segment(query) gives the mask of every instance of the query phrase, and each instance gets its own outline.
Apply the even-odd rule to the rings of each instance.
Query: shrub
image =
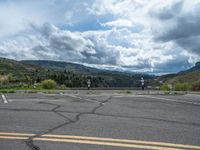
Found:
[[[65,90],[66,88],[66,87],[63,83],[60,87],[61,90]]]
[[[56,82],[53,80],[44,80],[44,82],[43,80],[41,84],[43,89],[55,89],[56,87]]]
[[[0,93],[8,93],[8,91],[6,90],[1,90]]]
[[[167,84],[163,84],[160,89],[163,91],[170,91],[170,86]]]
[[[191,90],[191,85],[187,83],[178,83],[176,84],[175,85],[175,91],[186,91]]]
[[[195,91],[200,91],[200,82],[196,82],[198,83],[194,83],[192,86],[192,90]]]
[[[16,91],[15,90],[12,90],[8,91],[8,93],[16,93]]]

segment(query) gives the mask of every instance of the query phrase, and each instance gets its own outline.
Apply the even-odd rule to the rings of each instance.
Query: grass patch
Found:
[[[14,90],[0,90],[0,93],[16,93],[16,91]]]

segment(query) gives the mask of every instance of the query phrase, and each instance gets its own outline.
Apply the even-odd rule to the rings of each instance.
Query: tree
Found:
[[[8,77],[8,82],[12,82],[13,80],[13,74],[11,73],[9,73],[7,77]]]

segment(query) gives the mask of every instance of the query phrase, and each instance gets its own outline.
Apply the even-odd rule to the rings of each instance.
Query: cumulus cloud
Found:
[[[198,42],[200,38],[200,27],[199,29],[200,23],[200,1],[198,0],[191,1],[187,0],[183,1],[176,1],[172,3],[169,5],[161,6],[151,12],[152,15],[157,19],[156,24],[154,24],[155,29],[154,27],[155,39],[158,41],[166,42],[171,41],[175,42],[176,44],[186,50],[197,54],[200,55],[200,43]]]
[[[200,22],[199,12],[200,8],[200,0],[191,0],[127,0],[84,0],[80,2],[79,0],[60,0],[28,1],[22,0],[18,3],[12,0],[9,0],[5,2],[1,2],[0,8],[2,13],[0,15],[0,31],[0,56],[18,59],[46,59],[67,61],[81,63],[91,66],[102,68],[123,70],[145,72],[152,72],[156,73],[165,72],[175,72],[186,69],[200,59],[200,45],[198,41],[200,40],[200,32],[199,28]]]

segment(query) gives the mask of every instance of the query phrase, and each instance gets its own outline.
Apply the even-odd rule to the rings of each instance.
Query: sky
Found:
[[[103,69],[150,73],[156,74],[175,73],[193,66],[200,58],[200,0],[0,0],[0,57],[4,57],[19,60],[51,60],[72,62]]]

